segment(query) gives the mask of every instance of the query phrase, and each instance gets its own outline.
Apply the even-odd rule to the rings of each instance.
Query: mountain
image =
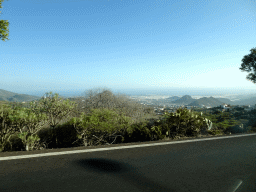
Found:
[[[166,98],[166,100],[171,101],[175,101],[181,98],[177,96],[174,96]]]
[[[256,97],[255,96],[255,100],[252,98],[247,100],[231,101],[230,99],[224,98],[215,98],[211,96],[212,97],[205,97],[198,99],[193,99],[190,95],[186,95],[176,100],[173,99],[179,98],[176,96],[167,98],[166,101],[170,101],[171,104],[182,105],[192,106],[203,107],[203,106],[208,107],[217,107],[223,104],[238,105],[252,105],[253,102],[256,101]]]
[[[230,104],[232,105],[229,99],[227,99],[223,98],[221,102],[220,99],[217,99],[212,97],[206,98],[208,97],[204,97],[199,99],[198,99],[195,101],[189,104],[188,106],[193,106],[204,107],[202,106],[209,107],[217,107],[224,103]]]
[[[8,91],[1,89],[0,90],[0,101],[4,101],[17,102],[23,102],[37,100],[41,98],[42,97],[28,95],[24,94],[20,94]]]
[[[186,95],[184,96],[179,99],[177,99],[177,100],[172,102],[173,104],[186,105],[187,105],[197,100],[195,99],[193,99],[190,95]]]
[[[236,95],[236,98],[239,98],[241,100],[245,99],[249,99],[253,97],[256,97],[256,94],[246,94],[242,95]]]
[[[246,105],[255,106],[256,102],[256,97],[251,97],[251,98],[239,100],[240,101],[236,101],[232,102],[236,104],[234,105]]]
[[[249,105],[254,106],[256,103],[256,99],[255,94],[251,95],[241,95],[239,98],[238,96],[239,100],[231,101],[229,99],[225,98],[215,98],[218,99],[220,101],[221,101],[226,104],[235,105]]]
[[[241,105],[239,106],[246,105],[255,106],[256,102],[256,97],[252,97],[248,99],[243,99],[236,101],[231,101],[230,99],[224,98],[216,98],[212,97],[206,98],[208,97],[204,97],[199,99],[193,99],[196,100],[188,104],[185,105],[189,106],[193,106],[204,107],[202,106],[209,107],[217,107],[223,104],[228,104],[232,106],[237,105]]]
[[[231,101],[230,99],[224,98],[214,98],[222,102],[223,103],[233,105],[237,105],[234,103],[238,103],[235,101]]]

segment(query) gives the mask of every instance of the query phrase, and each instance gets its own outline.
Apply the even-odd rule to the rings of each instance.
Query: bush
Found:
[[[167,136],[162,134],[163,132],[163,131],[161,126],[153,126],[150,128],[151,134],[151,140],[160,140],[165,138]]]
[[[223,133],[223,131],[219,130],[208,130],[207,132],[212,135],[222,135]]]
[[[198,136],[203,130],[206,125],[205,120],[199,113],[193,112],[190,110],[189,110],[181,108],[177,109],[176,113],[165,113],[164,118],[160,121],[164,122],[162,123],[162,127],[165,133],[166,133],[166,129],[170,132],[168,136],[173,138],[178,135],[181,136]]]
[[[69,120],[68,122],[64,123],[65,124],[58,125],[54,128],[48,127],[50,128],[45,128],[41,130],[38,133],[39,138],[40,136],[40,144],[45,144],[47,148],[67,148],[80,146],[78,144],[73,142],[77,140],[77,134],[76,130]]]
[[[124,142],[126,143],[133,142],[137,142],[150,141],[151,139],[151,133],[149,129],[148,129],[146,125],[147,125],[146,122],[141,122],[133,124],[126,130],[126,131],[124,135]]]
[[[11,145],[12,143],[12,149],[10,150],[14,151],[18,151],[25,150],[25,148],[24,144],[23,144],[21,139],[15,134],[10,138]]]
[[[100,109],[94,109],[88,114],[82,113],[79,117],[75,117],[70,120],[66,125],[72,125],[76,131],[77,139],[73,142],[78,143],[83,143],[84,146],[97,145],[108,144],[114,141],[121,142],[125,139],[119,136],[115,139],[116,135],[121,135],[129,127],[130,123],[130,118],[124,115],[117,112],[117,111],[104,108]]]
[[[72,143],[77,140],[77,132],[73,125],[71,125],[67,123],[64,123],[66,124],[58,125],[54,130],[54,135],[56,139],[57,142],[56,145],[58,148],[64,148],[73,147],[74,145]]]
[[[200,132],[200,129],[197,129],[192,127],[188,127],[186,130],[186,136],[191,137],[198,136]]]
[[[11,135],[10,139],[3,145],[3,149],[2,150],[3,152],[8,151],[18,151],[25,150],[25,148],[24,144],[23,144],[21,139],[17,136],[17,133],[16,133],[12,135]]]

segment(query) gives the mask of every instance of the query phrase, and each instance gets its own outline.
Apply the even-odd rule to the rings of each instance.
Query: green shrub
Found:
[[[25,148],[24,144],[23,144],[21,139],[17,136],[17,133],[16,133],[12,135],[11,135],[8,141],[4,143],[1,150],[0,151],[4,151],[2,152],[9,151],[18,151],[25,150]]]
[[[202,117],[199,113],[193,112],[191,112],[191,110],[181,108],[177,109],[176,113],[170,113],[166,112],[164,116],[165,117],[161,119],[161,125],[163,134],[168,132],[168,136],[174,138],[179,135],[180,136],[198,136],[203,129],[205,129],[206,125],[205,121],[206,119]]]
[[[25,148],[24,144],[23,144],[21,139],[16,135],[18,134],[14,134],[10,139],[11,145],[12,143],[12,149],[10,150],[14,151],[18,151],[25,150]]]
[[[162,131],[162,127],[160,126],[153,126],[150,128],[151,134],[151,140],[160,140],[165,138],[166,136],[166,135],[161,133],[164,133]]]
[[[212,135],[222,135],[223,133],[223,131],[221,130],[216,130],[218,129],[214,130],[208,130],[207,132]]]
[[[145,122],[141,122],[133,124],[127,129],[127,130],[124,135],[124,142],[137,142],[150,141],[151,139],[151,133],[149,129],[147,127]]]
[[[56,139],[57,142],[56,145],[58,148],[64,148],[73,147],[74,145],[72,143],[77,140],[77,133],[73,125],[67,124],[69,123],[65,123],[61,125],[58,125],[54,130],[54,135]]]
[[[88,114],[82,113],[79,117],[75,117],[70,120],[67,124],[71,125],[75,128],[78,139],[74,142],[78,143],[82,143],[86,146],[95,145],[99,145],[112,143],[117,135],[122,135],[129,126],[131,121],[130,118],[120,113],[115,110],[106,109],[105,107],[100,109],[94,109]],[[125,139],[121,137],[117,137],[117,142],[121,142]]]

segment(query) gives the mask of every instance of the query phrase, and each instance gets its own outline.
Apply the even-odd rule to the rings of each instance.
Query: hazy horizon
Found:
[[[109,90],[115,94],[124,94],[129,96],[150,95],[160,95],[181,96],[187,95],[196,96],[211,96],[232,95],[246,95],[255,94],[256,96],[256,90],[238,90],[232,89],[228,90],[216,89],[215,90],[211,89],[203,89],[183,88],[165,89],[153,89],[149,90],[145,89],[135,90],[130,89],[122,90],[111,89],[105,88],[105,90]],[[86,91],[91,90],[95,91],[100,90],[102,91],[104,88],[96,88],[92,89],[88,89],[77,91],[57,91],[49,90],[45,92],[43,91],[18,92],[14,90],[5,90],[12,92],[20,94],[25,94],[42,97],[46,92],[48,92],[52,91],[53,93],[57,93],[61,96],[66,97],[70,97],[83,96]]]
[[[68,0],[64,1],[58,0],[23,0],[3,1],[1,12],[1,19],[10,21],[8,42],[0,41],[0,89],[27,94],[43,94],[49,91],[66,93],[70,91],[76,93],[97,87],[111,89],[115,92],[121,91],[130,94],[165,94],[169,92],[184,94],[199,94],[189,89],[200,89],[201,94],[221,94],[225,92],[246,92],[247,89],[253,91],[256,85],[246,79],[248,73],[239,70],[244,56],[250,54],[250,50],[255,47],[256,38],[255,34],[255,3],[248,1],[208,1],[198,0],[168,1],[142,0],[130,1],[112,0],[94,1],[82,0],[78,1]],[[221,93],[220,88],[227,90]]]

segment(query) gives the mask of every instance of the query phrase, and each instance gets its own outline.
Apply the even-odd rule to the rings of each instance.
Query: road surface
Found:
[[[238,134],[234,135],[209,138],[192,139],[180,141],[160,141],[125,144],[119,144],[108,146],[83,147],[71,149],[60,149],[24,152],[16,152],[0,153],[0,192],[18,192],[38,192],[43,191],[47,192],[51,191],[62,192],[68,191],[75,192],[96,192],[101,191],[108,192],[118,191],[123,192],[156,191],[199,192],[256,191],[256,134]]]

